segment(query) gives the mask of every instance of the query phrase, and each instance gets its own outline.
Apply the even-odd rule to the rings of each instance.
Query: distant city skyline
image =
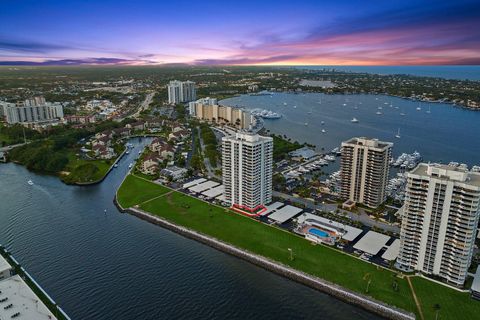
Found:
[[[197,65],[471,65],[480,64],[480,2],[471,0],[449,1],[375,1],[362,2],[341,0],[333,1],[245,1],[234,3],[222,1],[205,1],[159,2],[151,0],[129,1],[28,1],[4,1],[0,15],[0,65],[148,65],[182,63]]]

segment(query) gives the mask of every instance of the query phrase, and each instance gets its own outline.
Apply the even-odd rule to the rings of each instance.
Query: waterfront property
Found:
[[[118,202],[124,207],[136,205],[143,210],[179,225],[200,232],[248,251],[263,256],[337,284],[387,303],[419,314],[414,302],[412,294],[405,277],[396,277],[396,273],[363,261],[325,246],[312,246],[303,238],[269,225],[259,223],[255,220],[235,213],[230,210],[218,207],[176,191],[167,193],[163,191],[151,192],[150,199],[137,197],[135,201],[131,200],[133,195],[155,188],[156,184],[134,176],[129,176],[119,190]],[[455,290],[417,277],[412,277],[412,283],[425,319],[435,319],[435,311],[432,307],[436,302],[442,305],[442,319],[453,319],[455,314],[461,312],[465,319],[474,319],[480,311],[480,304],[472,302],[468,293]],[[288,248],[292,249],[294,260],[290,259]],[[131,182],[138,179],[138,183]],[[451,300],[444,298],[451,296]],[[432,295],[429,291],[435,291]]]
[[[225,187],[225,196],[226,202],[232,205],[242,206],[249,211],[269,203],[272,201],[273,139],[270,137],[264,137],[256,134],[242,133],[236,133],[236,135],[228,136],[222,138],[222,162],[223,184]]]
[[[213,123],[230,125],[242,129],[248,129],[255,123],[251,112],[243,109],[229,106],[218,105],[216,99],[204,98],[189,103],[189,113],[191,117]]]
[[[389,165],[391,158],[391,151],[393,144],[391,143],[361,137],[351,139],[342,143],[341,166],[341,196],[345,199],[360,203],[373,208],[377,207],[386,200],[386,188],[389,175]]]
[[[411,271],[419,271],[426,274],[438,276],[450,283],[459,286],[464,284],[472,258],[480,212],[480,173],[472,172],[455,166],[422,163],[407,175],[406,199],[402,218],[400,255],[397,261],[397,267],[402,270]]]

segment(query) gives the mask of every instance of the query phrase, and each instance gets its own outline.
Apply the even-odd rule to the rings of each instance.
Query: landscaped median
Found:
[[[353,291],[416,314],[420,316],[406,279],[397,277],[396,273],[360,260],[326,246],[312,244],[303,238],[286,231],[265,224],[223,208],[209,204],[198,199],[167,188],[135,176],[126,177],[117,194],[117,201],[123,208],[136,207],[175,224],[214,238],[239,248],[336,284]],[[426,319],[434,319],[436,311],[433,305],[438,304],[442,307],[439,313],[442,319],[449,319],[462,314],[462,319],[474,319],[480,312],[480,303],[470,300],[468,293],[461,293],[423,279],[412,278],[413,283],[422,308],[422,312]],[[294,259],[290,260],[289,247],[293,252]],[[449,296],[456,297],[450,301]],[[428,293],[431,289],[436,293]]]

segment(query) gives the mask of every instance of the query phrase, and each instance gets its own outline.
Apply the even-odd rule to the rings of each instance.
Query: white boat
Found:
[[[321,125],[324,125],[326,123],[323,121],[321,121]]]
[[[348,104],[344,103],[343,102],[343,106],[346,106]]]
[[[298,106],[294,105],[293,108],[296,109],[297,107]]]
[[[285,103],[284,101],[283,105],[287,105],[286,101]]]
[[[357,118],[356,120],[355,116],[351,121],[353,123],[358,123],[359,122]]]
[[[129,154],[129,151],[127,149],[126,154]]]
[[[27,183],[30,185],[34,185],[33,181],[32,180],[28,180]]]
[[[398,128],[397,134],[394,136],[399,139],[401,138],[400,132],[400,128]]]
[[[326,130],[324,129],[321,130],[322,133],[326,133]]]
[[[117,168],[118,166],[118,164],[116,162],[114,165],[114,168]]]
[[[429,114],[431,113],[431,109],[429,105],[429,109],[425,112]]]
[[[142,153],[141,149],[139,152],[138,150],[138,154],[141,154]]]
[[[383,108],[381,106],[376,109],[381,110],[383,109]]]
[[[378,111],[375,113],[378,115],[382,115],[382,112]]]
[[[133,163],[130,163],[128,167],[129,169],[133,167]]]
[[[307,126],[308,126],[308,122],[305,122],[304,125]]]

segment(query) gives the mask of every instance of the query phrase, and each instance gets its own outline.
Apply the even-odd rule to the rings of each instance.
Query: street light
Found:
[[[290,261],[293,261],[293,250],[291,248],[287,248],[288,252],[289,250],[290,256]]]

